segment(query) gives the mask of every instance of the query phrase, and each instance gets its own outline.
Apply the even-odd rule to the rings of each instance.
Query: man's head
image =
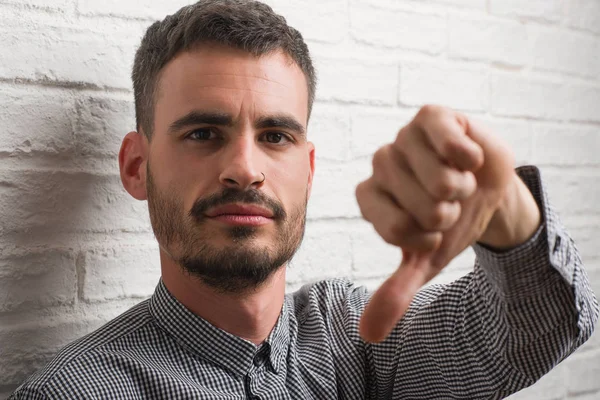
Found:
[[[133,74],[138,132],[130,132],[124,140],[119,157],[122,180],[126,188],[136,199],[148,199],[151,223],[164,258],[219,290],[237,292],[257,287],[290,259],[300,245],[304,231],[306,210],[314,169],[314,147],[306,138],[306,129],[315,90],[315,75],[307,49],[300,34],[264,4],[239,0],[207,0],[186,7],[149,28],[136,55]]]
[[[153,113],[161,71],[166,64],[183,51],[188,51],[205,44],[217,44],[245,51],[257,57],[269,54],[279,50],[286,54],[304,73],[308,89],[308,108],[310,113],[316,90],[316,76],[308,49],[299,31],[287,25],[285,18],[277,14],[266,4],[250,0],[201,0],[194,4],[183,7],[178,12],[152,24],[147,31],[136,54],[132,74],[134,90],[137,130],[150,137],[153,131]]]

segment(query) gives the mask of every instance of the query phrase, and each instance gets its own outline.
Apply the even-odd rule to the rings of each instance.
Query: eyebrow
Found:
[[[272,128],[284,128],[293,131],[297,134],[301,136],[305,136],[305,129],[301,123],[297,121],[294,117],[288,115],[282,114],[267,116],[259,118],[255,124],[255,128],[259,129]]]
[[[214,112],[206,112],[194,110],[170,124],[167,132],[173,133],[190,126],[206,124],[205,125],[227,126],[229,127],[234,125],[234,121],[232,116],[226,113]],[[276,128],[284,128],[292,131],[301,136],[306,136],[305,127],[293,117],[286,114],[275,114],[261,117],[255,122],[255,129]]]
[[[225,113],[211,112],[192,111],[172,123],[171,123],[168,129],[168,133],[173,133],[189,126],[205,124],[209,125],[228,126],[233,126],[233,118],[229,115]]]

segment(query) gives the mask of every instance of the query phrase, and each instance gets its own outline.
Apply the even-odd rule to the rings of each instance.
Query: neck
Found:
[[[222,293],[206,285],[199,279],[187,274],[166,255],[161,250],[161,261],[162,279],[166,287],[172,295],[188,309],[211,324],[229,333],[247,340],[257,345],[263,342],[268,336],[277,322],[283,305],[285,290],[285,265],[276,271],[269,279],[258,288],[242,293]]]

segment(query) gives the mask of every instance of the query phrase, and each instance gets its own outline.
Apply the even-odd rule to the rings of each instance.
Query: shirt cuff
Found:
[[[537,203],[541,213],[541,223],[539,228],[529,240],[522,244],[511,249],[498,251],[480,243],[476,243],[473,248],[477,257],[476,268],[480,266],[489,282],[494,286],[501,289],[498,294],[504,297],[524,297],[542,292],[556,284],[556,274],[549,272],[555,269],[569,285],[573,284],[575,264],[572,252],[576,252],[571,239],[566,232],[553,208],[549,205],[539,169],[533,165],[517,168],[516,172],[530,190]]]

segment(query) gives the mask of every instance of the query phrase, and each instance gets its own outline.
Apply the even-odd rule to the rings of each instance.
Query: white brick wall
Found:
[[[519,162],[541,165],[552,199],[581,248],[594,288],[600,292],[600,256],[597,236],[600,219],[600,0],[269,0],[272,5],[305,34],[319,70],[320,85],[309,133],[317,146],[317,170],[305,242],[289,271],[289,290],[309,280],[346,275],[374,289],[398,264],[399,251],[380,240],[371,227],[360,219],[353,186],[369,174],[370,156],[377,147],[393,139],[396,132],[424,102],[438,102],[463,110],[485,122],[514,147]],[[59,347],[104,323],[151,293],[159,274],[157,251],[150,229],[145,204],[130,199],[119,183],[116,155],[123,135],[134,127],[130,72],[134,51],[148,23],[188,2],[151,0],[0,0],[0,327],[0,399],[47,360]],[[600,333],[596,334],[585,346],[536,385],[516,395],[514,399],[600,400]],[[447,282],[468,271],[474,258],[471,250],[459,256],[436,281]]]

